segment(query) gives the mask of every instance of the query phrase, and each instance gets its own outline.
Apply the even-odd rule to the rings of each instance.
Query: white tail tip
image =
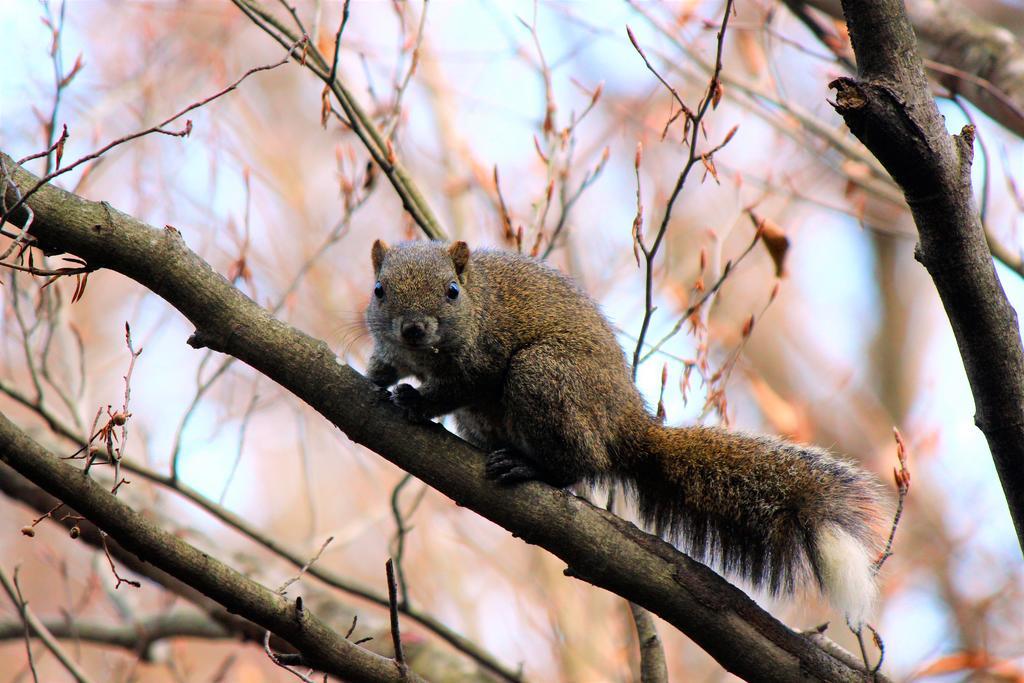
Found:
[[[845,530],[830,524],[819,531],[816,542],[820,573],[827,596],[834,607],[843,612],[852,628],[860,628],[868,619],[873,608],[878,592],[873,569],[873,561],[866,547]]]

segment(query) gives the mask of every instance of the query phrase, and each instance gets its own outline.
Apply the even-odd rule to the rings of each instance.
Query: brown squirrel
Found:
[[[560,488],[579,482],[619,481],[634,495],[641,518],[659,534],[677,542],[697,558],[711,560],[774,593],[789,592],[811,575],[855,629],[866,619],[876,593],[873,559],[879,547],[876,528],[883,508],[874,477],[818,448],[710,427],[668,428],[648,413],[614,333],[594,302],[565,276],[533,259],[505,251],[470,251],[466,243],[410,242],[392,248],[378,239],[371,250],[376,282],[365,316],[375,344],[367,376],[379,386],[390,387],[404,377],[417,377],[421,385],[397,384],[391,397],[413,420],[427,420],[453,412],[461,436],[487,453],[486,476],[504,485],[538,479]]]

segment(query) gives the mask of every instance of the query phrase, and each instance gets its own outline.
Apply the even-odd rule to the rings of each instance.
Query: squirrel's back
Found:
[[[472,269],[470,277],[476,277],[485,297],[481,302],[484,329],[495,336],[512,335],[520,345],[557,340],[561,343],[590,346],[592,351],[601,355],[603,360],[628,374],[628,369],[612,329],[594,301],[570,279],[557,270],[535,259],[507,251],[481,249],[473,252],[470,263]]]

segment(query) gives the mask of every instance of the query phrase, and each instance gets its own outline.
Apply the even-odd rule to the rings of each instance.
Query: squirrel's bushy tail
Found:
[[[877,482],[871,475],[819,448],[788,443],[777,439],[705,427],[674,429],[653,422],[633,447],[626,474],[643,520],[658,534],[681,545],[687,551],[774,593],[788,593],[811,576],[853,626],[865,621],[876,596],[874,561],[880,549],[878,531],[883,509]]]

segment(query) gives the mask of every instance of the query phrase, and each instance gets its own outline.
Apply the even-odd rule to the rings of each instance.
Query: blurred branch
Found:
[[[906,207],[902,193],[875,158],[867,153],[857,144],[831,127],[824,125],[820,119],[794,102],[781,100],[753,80],[746,79],[740,74],[725,72],[720,76],[723,83],[730,87],[731,92],[742,94],[750,103],[767,102],[772,105],[770,109],[748,105],[751,112],[759,116],[781,133],[804,145],[802,135],[820,139],[845,158],[867,167],[869,174],[855,174],[840,168],[833,169],[844,176],[846,180],[870,194],[899,207]],[[681,40],[671,27],[658,19],[642,3],[626,0],[654,28],[684,54],[702,71],[710,73],[713,67]],[[992,256],[1024,278],[1024,257],[1003,244],[986,224],[985,233]],[[784,112],[801,124],[799,130],[778,120],[776,111]],[[812,4],[826,12],[824,5],[835,4],[837,16],[842,14],[836,0],[812,0]],[[802,0],[788,0],[786,4],[792,7],[802,4]],[[677,69],[682,68],[677,64],[672,65]]]
[[[371,118],[362,108],[353,95],[337,77],[336,60],[329,64],[315,45],[308,43],[306,51],[301,55],[296,55],[295,59],[321,79],[336,97],[346,117],[345,122],[361,140],[375,162],[389,179],[410,215],[428,237],[434,240],[444,240],[448,237],[416,185],[398,160],[392,143],[382,135]],[[235,5],[262,30],[284,46],[294,43],[301,38],[255,0],[231,0]],[[342,25],[337,34],[337,43],[339,47],[343,27],[348,17],[348,11],[343,11]]]
[[[108,540],[111,553],[121,564],[197,607],[211,623],[205,626],[199,624],[202,617],[196,617],[195,632],[182,621],[182,632],[175,635],[170,632],[172,627],[159,624],[162,617],[133,620],[133,630],[142,627],[149,638],[138,641],[138,631],[134,632],[137,645],[149,646],[158,635],[169,637],[215,637],[215,629],[220,628],[243,643],[261,644],[265,629],[231,612],[196,590],[125,550],[114,541]],[[467,682],[494,683],[494,674],[482,666],[468,670],[463,657],[443,644],[416,637],[407,647],[411,667],[422,675],[428,674],[436,680],[458,680]],[[42,513],[58,504],[56,500],[7,466],[0,463],[0,489],[6,496]],[[355,627],[355,611],[353,607],[337,600],[330,594],[309,588],[304,593],[306,605],[312,605],[340,634],[348,624],[353,624],[344,637],[349,640]],[[86,520],[77,521],[75,513],[58,517],[54,515],[49,519],[67,529],[78,526],[77,540],[98,550],[103,550],[99,529]],[[387,626],[375,622],[368,632],[361,628],[361,636],[354,644],[367,643],[366,648],[387,656]],[[87,630],[68,634],[86,640],[116,638],[121,632],[121,627],[107,627],[108,632],[100,625],[94,630],[89,623],[75,622],[74,627]],[[296,651],[286,642],[276,637],[271,640],[275,650],[292,653]],[[136,649],[142,658],[148,660],[150,652]],[[60,637],[64,632],[59,628],[54,633]],[[114,646],[122,646],[121,642],[108,642]],[[188,619],[188,614],[181,614],[181,619]],[[133,647],[124,641],[123,647]]]
[[[847,136],[842,134],[832,126],[827,126],[813,113],[791,100],[783,100],[755,80],[745,78],[738,72],[723,71],[719,77],[730,93],[744,95],[740,101],[752,113],[762,118],[780,133],[803,145],[807,145],[808,135],[820,140],[839,153],[842,157],[863,164],[869,174],[852,174],[836,169],[849,182],[898,206],[903,206],[902,196],[876,160]],[[627,0],[633,9],[667,40],[694,64],[701,73],[710,74],[714,67],[680,38],[672,25],[655,17],[646,4]],[[663,58],[671,68],[681,71],[684,78],[693,78],[694,72],[682,69],[677,59]],[[801,126],[795,127],[785,118],[791,117]],[[786,117],[780,117],[777,112],[782,112]]]
[[[810,11],[808,5],[802,0],[783,0],[783,3],[793,14],[815,37],[819,41],[829,49],[836,60],[850,71],[855,71],[856,67],[849,50],[832,26],[833,22]]]
[[[837,90],[835,107],[854,134],[879,160],[903,190],[921,237],[915,255],[930,273],[949,318],[964,364],[976,406],[975,422],[986,436],[1021,546],[1024,550],[1024,356],[1016,312],[1008,301],[994,267],[971,188],[974,128],[966,125],[959,135],[950,136],[932,97],[911,26],[901,0],[844,0],[843,4],[858,65],[858,78],[839,78],[829,85]]]
[[[146,578],[195,605],[214,621],[246,640],[255,641],[262,637],[263,629],[240,617],[230,613],[214,601],[191,587],[152,565],[141,560],[120,546],[116,541],[108,539],[109,551],[119,562],[135,573]],[[9,498],[17,501],[42,514],[51,510],[61,503],[56,499],[6,465],[0,463],[0,490]],[[77,526],[77,539],[99,551],[104,550],[100,529],[71,510],[69,514],[60,516],[51,515],[48,519],[68,530]]]
[[[118,271],[152,290],[184,314],[197,329],[188,343],[231,354],[287,388],[351,437],[458,502],[567,562],[566,574],[607,589],[645,607],[680,629],[730,671],[742,677],[781,682],[803,679],[861,682],[864,673],[838,661],[773,618],[723,578],[657,538],[571,494],[535,482],[500,491],[484,478],[481,453],[436,424],[413,425],[366,379],[344,364],[327,345],[277,320],[217,273],[185,245],[176,229],[157,230],[105,204],[91,202],[47,184],[31,200],[39,246],[73,253],[96,265]],[[329,636],[311,616],[296,625],[292,607],[271,599],[272,594],[153,526],[74,469],[56,462],[5,419],[0,422],[0,458],[87,516],[94,518],[116,539],[151,562],[173,572],[228,607],[281,634],[304,652],[314,652],[340,667],[346,662],[373,664],[362,651],[353,652],[346,640],[328,652],[317,649]],[[29,187],[37,178],[0,154],[11,170],[13,183]],[[397,672],[391,660],[384,660],[390,679]],[[21,212],[11,218],[17,223],[27,217]]]
[[[640,658],[640,683],[668,683],[669,679],[664,650],[655,625],[654,619],[648,611],[632,603],[627,603],[636,629],[639,646]]]
[[[418,66],[420,53],[423,42],[429,0],[424,0],[420,15],[415,39],[411,47],[410,63],[401,81],[395,88],[390,119],[385,124],[385,130],[383,136],[385,140],[393,140],[399,123],[401,119],[403,97]],[[331,69],[336,74],[336,67],[338,56],[337,52],[340,48],[340,43],[336,43],[336,51]],[[403,53],[407,50],[408,41],[403,41],[402,49]],[[409,4],[396,4],[395,9],[408,7]],[[343,11],[342,25],[347,22]]]
[[[1014,252],[996,237],[989,226],[985,224],[984,229],[984,235],[986,243],[993,257],[1018,275],[1024,278],[1024,259],[1020,251]]]
[[[1024,79],[1014,73],[1013,63],[1020,65],[1014,69],[1018,75],[1024,68],[1024,47],[1002,28],[987,24],[960,5],[940,0],[914,0],[908,8],[910,19],[920,42],[919,47],[931,54],[939,50],[960,50],[958,57],[970,60],[980,70],[998,69],[1010,80],[1020,80],[1016,101],[989,81],[955,67],[930,59],[923,59],[925,67],[941,76],[937,79],[950,91],[952,100],[972,123],[970,112],[960,103],[959,95],[972,100],[977,107],[1024,138]],[[785,0],[785,4],[820,41],[835,52],[837,59],[853,71],[857,68],[838,47],[839,37],[821,26],[818,19],[806,10],[811,6],[841,19],[841,7],[838,0]],[[982,223],[991,255],[1018,275],[1024,277],[1024,260],[1020,253],[1015,253],[998,239],[985,219],[986,186],[982,192]],[[964,36],[962,40],[949,44],[941,40],[928,40],[938,31],[947,31]],[[1006,51],[1004,62],[1010,65],[1004,68],[997,65],[997,58],[986,59],[982,56],[993,50],[1000,52],[1004,47]],[[973,100],[966,90],[961,83],[970,83],[977,87]],[[1005,109],[1006,116],[1000,117],[993,112],[994,108]],[[991,165],[986,161],[984,167],[986,184]],[[949,23],[947,13],[955,14],[957,21]],[[931,18],[931,11],[943,14],[941,19]],[[930,33],[922,35],[921,30],[925,23]],[[977,49],[969,48],[974,42]]]
[[[919,47],[929,69],[936,73],[937,80],[952,92],[963,96],[982,111],[1018,136],[1024,137],[1024,46],[1012,31],[984,20],[955,0],[909,0],[906,4],[906,15],[918,40]],[[839,20],[843,19],[843,8],[838,0],[807,0],[807,4]]]
[[[64,619],[54,619],[41,622],[55,639],[73,639],[96,644],[118,647],[137,653],[146,661],[151,657],[151,645],[160,640],[186,637],[210,640],[236,638],[234,634],[224,626],[202,614],[181,612],[174,612],[169,614],[157,615],[122,625],[111,625],[106,623],[80,620],[70,622]],[[21,624],[13,622],[0,623],[0,641],[9,640],[21,637]]]
[[[0,414],[0,459],[48,492],[74,508],[134,554],[200,591],[232,611],[262,626],[295,646],[309,664],[333,675],[355,681],[422,681],[420,677],[410,673],[400,676],[392,661],[372,653],[342,638],[307,610],[299,616],[290,602],[170,533],[160,529],[79,470],[65,463],[30,438],[4,416]]]
[[[34,614],[22,596],[16,583],[17,579],[11,580],[4,569],[0,566],[0,584],[16,606],[24,624],[13,624],[17,633],[14,637],[20,637],[26,628],[39,638],[50,651],[78,683],[93,683],[87,674],[70,658],[47,628]]]

